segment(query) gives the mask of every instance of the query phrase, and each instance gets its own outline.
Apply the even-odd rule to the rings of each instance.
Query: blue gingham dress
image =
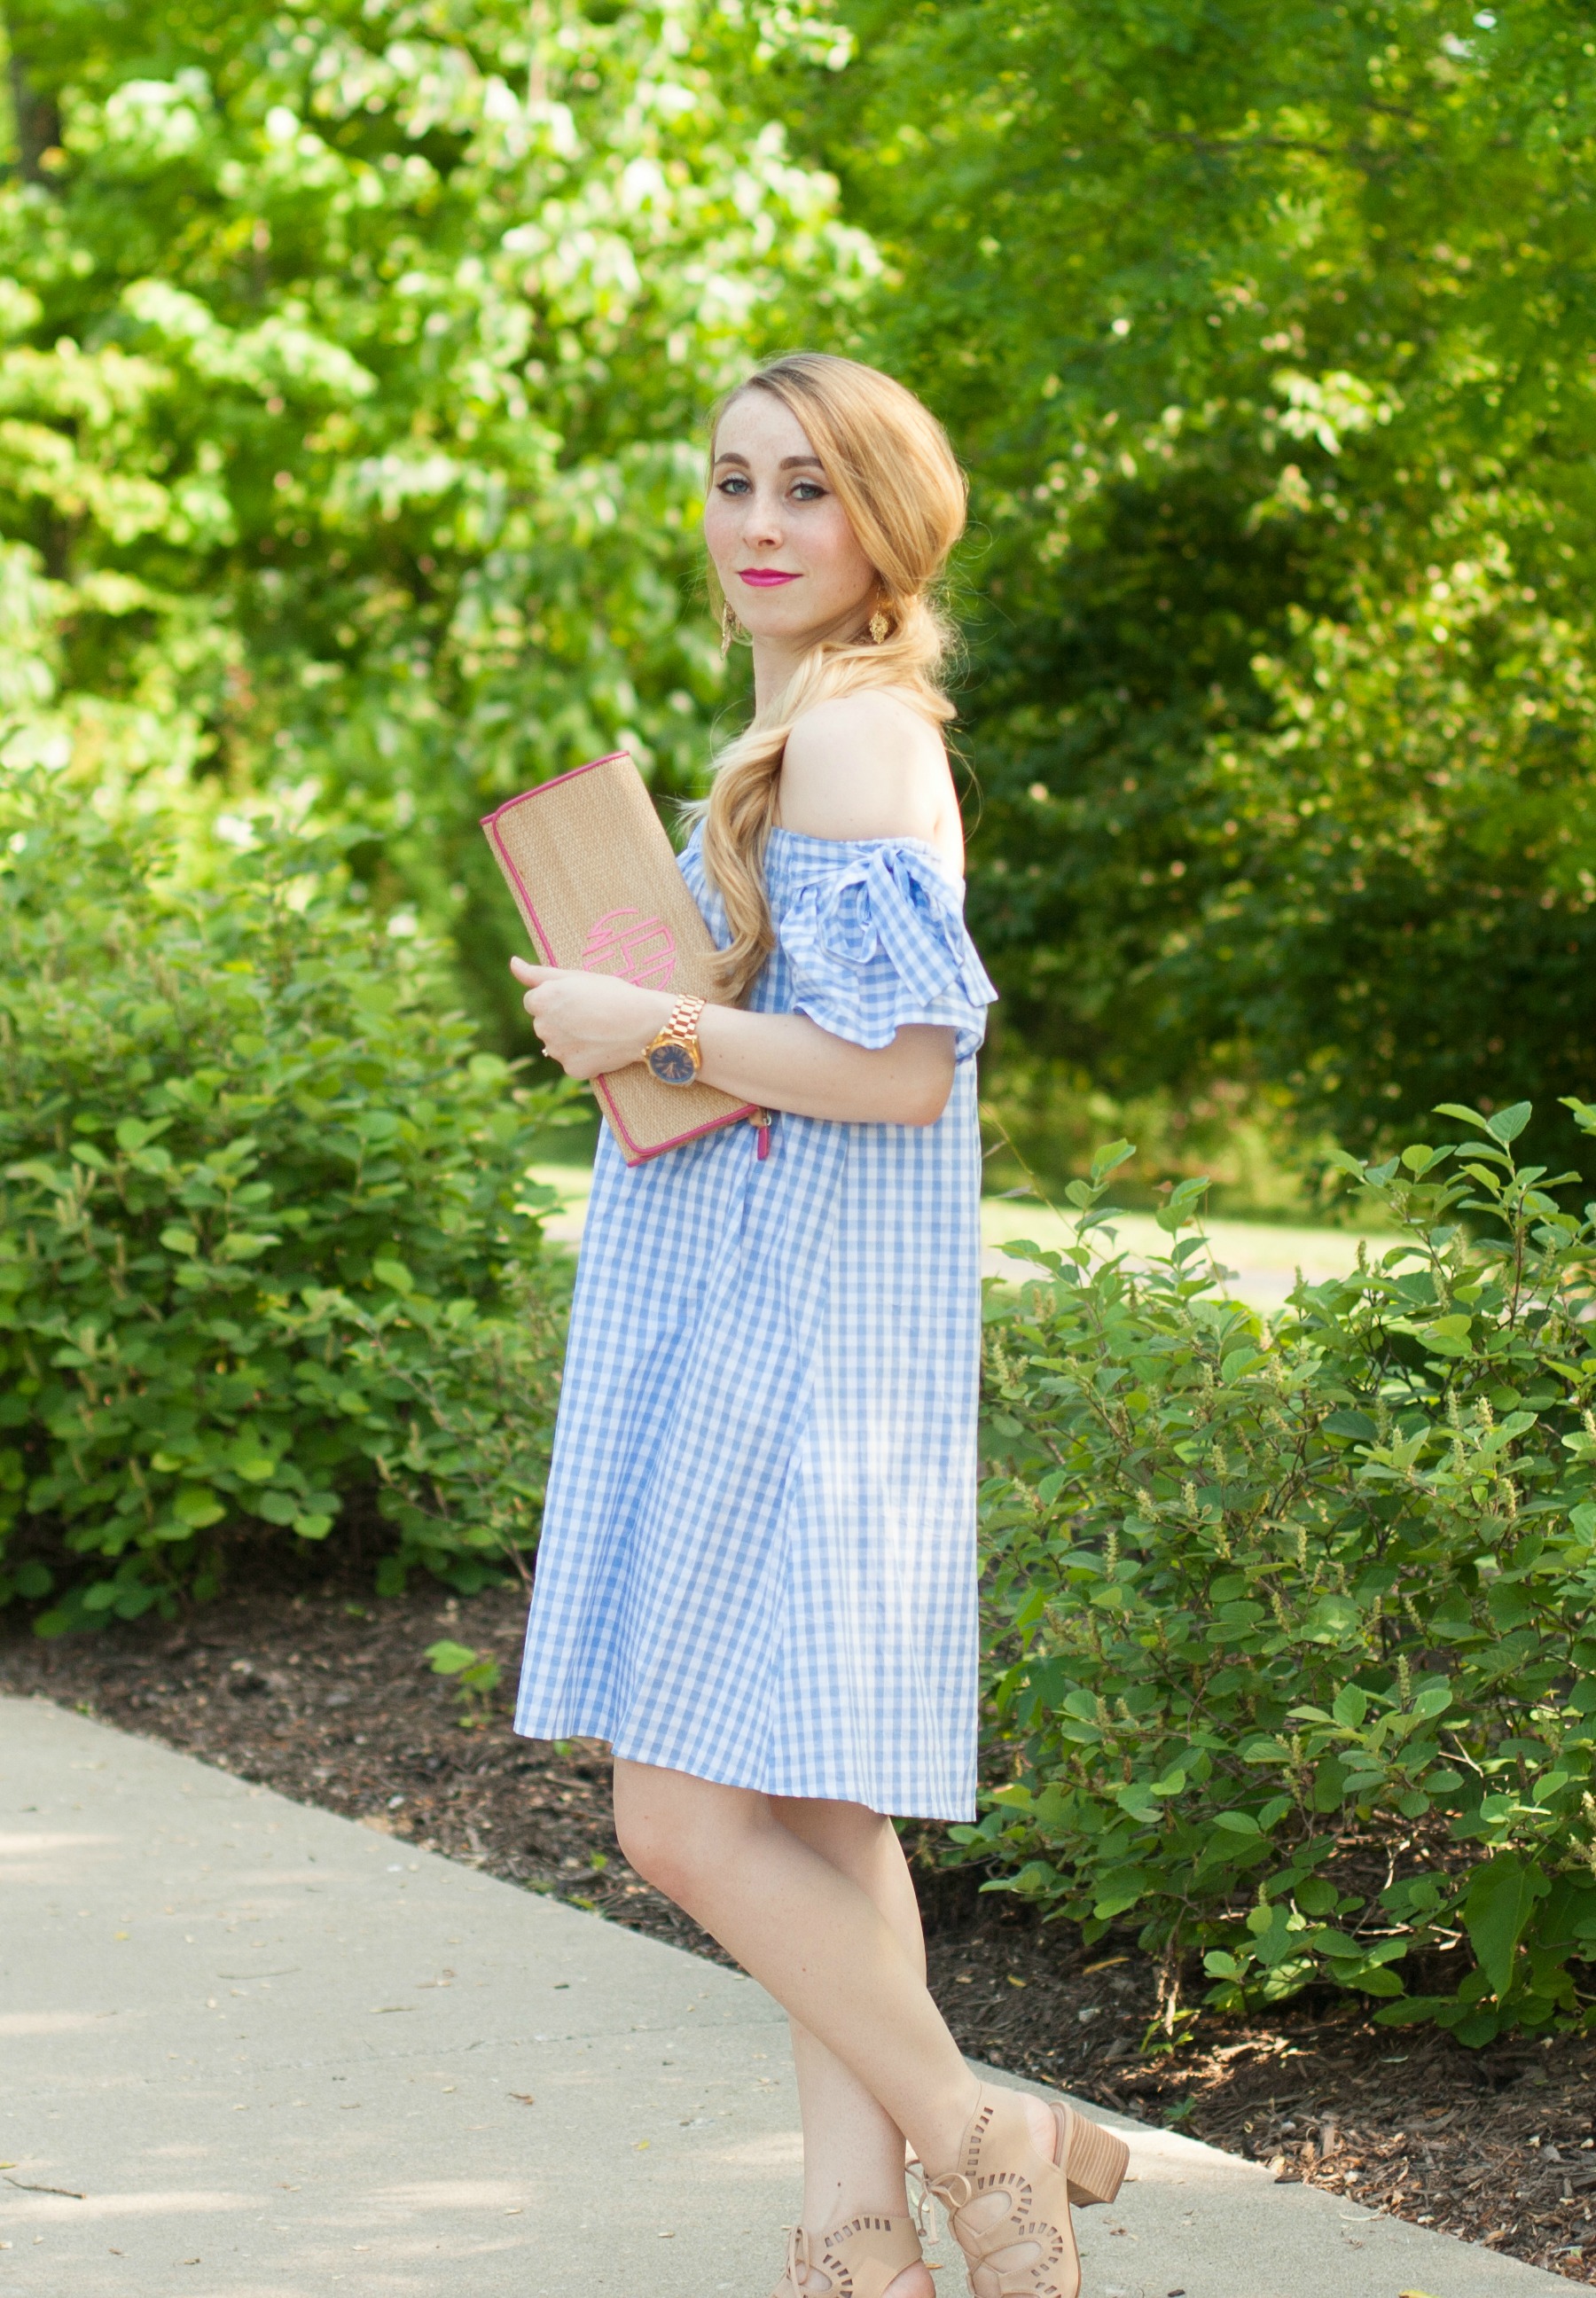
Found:
[[[973,1818],[977,1713],[975,1439],[980,1318],[980,1153],[974,1060],[994,992],[963,925],[961,889],[931,847],[914,839],[824,840],[773,830],[765,864],[777,944],[748,1002],[757,1012],[802,1012],[839,1038],[880,1049],[906,1023],[947,1024],[956,1032],[955,1084],[943,1116],[923,1128],[777,1115],[763,1161],[751,1125],[735,1124],[630,1169],[603,1132],[583,1245],[515,1728],[530,1738],[601,1738],[619,1757],[774,1795],[850,1800],[883,1813],[952,1820]],[[730,938],[694,833],[679,865],[719,946]]]

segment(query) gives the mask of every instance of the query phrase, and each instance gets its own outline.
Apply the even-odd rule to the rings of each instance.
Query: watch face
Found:
[[[697,1070],[690,1051],[683,1046],[672,1042],[651,1048],[647,1055],[648,1065],[654,1076],[661,1081],[671,1085],[686,1086],[696,1081]]]

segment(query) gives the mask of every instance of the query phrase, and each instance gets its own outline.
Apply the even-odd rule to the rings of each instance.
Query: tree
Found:
[[[893,290],[872,311],[876,353],[932,398],[975,475],[971,748],[985,786],[972,908],[1006,995],[1006,1034],[1122,1092],[1238,1068],[1289,1091],[1304,1120],[1388,1139],[1443,1093],[1483,1102],[1588,1091],[1596,1021],[1596,888],[1589,692],[1596,317],[1589,183],[1596,50],[1584,12],[1549,0],[1496,14],[1454,1],[1185,0],[1152,12],[1121,0],[978,0],[906,10],[851,0],[860,63],[794,98],[843,178],[848,211],[879,237]]]
[[[869,275],[869,246],[836,220],[830,178],[792,163],[762,98],[776,49],[836,50],[837,34],[797,8],[738,10],[699,0],[572,8],[544,0],[5,0],[17,157],[0,199],[0,760],[55,762],[101,790],[160,794],[221,823],[260,792],[348,827],[354,868],[385,906],[453,928],[480,1011],[499,1004],[512,925],[475,823],[503,795],[603,750],[628,747],[663,794],[688,788],[702,762],[723,675],[696,583],[701,422],[709,399],[765,346],[855,294]]]

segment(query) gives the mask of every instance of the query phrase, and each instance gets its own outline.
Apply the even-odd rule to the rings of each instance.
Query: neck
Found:
[[[857,632],[868,609],[868,598],[826,624],[810,630],[793,639],[753,636],[752,646],[756,713],[763,713],[785,687],[806,657],[823,641],[847,639]]]
[[[785,687],[816,640],[811,639],[796,646],[773,640],[755,638],[752,643],[755,705],[756,714],[762,714]]]

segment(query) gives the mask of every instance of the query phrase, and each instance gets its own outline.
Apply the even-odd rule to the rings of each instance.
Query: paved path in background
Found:
[[[1269,1315],[1279,1310],[1290,1294],[1299,1270],[1315,1284],[1348,1272],[1355,1264],[1360,1239],[1348,1230],[1212,1219],[1205,1227],[1217,1261],[1232,1274],[1230,1289],[1235,1297]],[[1036,1274],[1033,1265],[1004,1254],[1002,1245],[1021,1236],[1049,1249],[1073,1239],[1068,1222],[1036,1201],[997,1197],[982,1203],[983,1273],[1021,1282]],[[562,1208],[549,1222],[549,1235],[563,1244],[580,1244],[591,1178],[584,1169],[549,1165],[535,1168],[538,1178],[560,1191]],[[1124,1214],[1115,1218],[1118,1247],[1141,1261],[1168,1253],[1171,1241],[1151,1215]],[[1395,1238],[1383,1236],[1366,1240],[1372,1253],[1387,1249]]]
[[[42,1702],[0,1701],[0,2290],[36,2298],[769,2298],[797,2193],[800,2141],[783,2020],[757,1987],[733,1973]],[[1298,2186],[1178,2136],[1125,2122],[1133,2170],[1116,2206],[1081,2216],[1087,2298],[1551,2298],[1568,2282]],[[955,2263],[942,2298],[963,2291]]]
[[[1360,1236],[1347,1230],[1213,1219],[1203,1225],[1215,1260],[1228,1274],[1228,1294],[1269,1316],[1282,1309],[1300,1274],[1314,1284],[1349,1273],[1356,1264]],[[1001,1249],[1005,1241],[1024,1237],[1049,1250],[1074,1241],[1071,1224],[1033,1201],[995,1199],[982,1201],[983,1272],[1021,1283],[1038,1274],[1034,1264],[1005,1255]],[[1114,1247],[1141,1262],[1168,1255],[1173,1241],[1151,1215],[1124,1213],[1114,1216]],[[1398,1241],[1394,1236],[1380,1235],[1361,1239],[1374,1257]]]

